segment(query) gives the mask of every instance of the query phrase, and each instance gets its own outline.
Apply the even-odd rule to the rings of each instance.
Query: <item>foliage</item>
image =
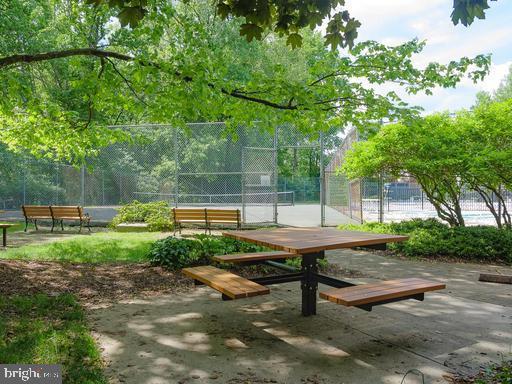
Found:
[[[501,102],[508,100],[512,98],[512,65],[510,65],[508,73],[502,80],[498,88],[492,93],[484,91],[480,91],[477,95],[476,107],[483,104],[487,105],[495,101]]]
[[[473,382],[473,384],[512,384],[512,361],[508,360],[510,361],[505,361],[499,364],[492,364],[486,367],[485,371],[482,372],[477,376]]]
[[[173,223],[171,219],[171,213],[168,203],[164,201],[147,203],[142,203],[136,200],[124,205],[120,208],[117,215],[111,221],[110,226],[114,228],[119,224],[124,223],[148,223],[148,231],[167,231],[173,229]]]
[[[253,244],[236,240],[221,236],[201,235],[195,235],[192,239],[169,237],[155,242],[151,248],[148,256],[152,264],[156,265],[160,265],[170,269],[178,269],[191,266],[203,264],[211,264],[211,257],[215,255],[220,255],[236,253],[243,253],[256,252],[266,250],[266,248]]]
[[[31,244],[16,248],[10,248],[0,254],[0,259],[11,259],[66,262],[79,263],[133,262],[139,263],[147,261],[146,256],[150,249],[153,242],[161,236],[157,233],[134,233],[102,232],[89,235],[77,235],[61,241],[41,244]]]
[[[436,114],[405,124],[392,124],[384,126],[365,142],[356,143],[352,150],[348,152],[343,170],[350,178],[369,177],[379,174],[389,174],[396,177],[403,176],[413,176],[422,187],[428,199],[435,207],[439,217],[453,226],[464,226],[460,201],[463,188],[467,187],[476,191],[494,216],[498,227],[511,227],[511,218],[506,206],[502,187],[512,189],[512,170],[510,166],[512,159],[512,99],[504,102],[479,106],[471,111],[461,111],[454,117],[444,114]],[[501,212],[496,206],[495,202],[501,202]]]
[[[200,244],[199,242],[189,239],[172,237],[168,237],[157,241],[152,245],[148,255],[150,262],[154,265],[164,266],[169,269],[179,269],[196,265],[202,264],[203,259]]]
[[[95,155],[98,148],[114,141],[129,140],[128,132],[104,128],[115,123],[160,122],[182,126],[185,121],[228,121],[228,126],[255,121],[264,129],[291,122],[302,131],[311,133],[352,124],[363,127],[369,121],[405,119],[416,114],[418,108],[409,108],[395,92],[379,93],[374,85],[400,83],[407,93],[430,92],[437,87],[453,87],[465,77],[477,82],[487,74],[490,58],[484,55],[452,61],[447,64],[431,63],[420,69],[414,65],[414,57],[423,50],[425,43],[415,40],[393,47],[372,41],[359,43],[346,53],[328,51],[319,33],[306,30],[301,32],[302,50],[290,50],[285,43],[296,44],[299,37],[286,38],[272,33],[248,45],[238,34],[240,19],[219,20],[215,15],[216,10],[201,0],[193,0],[185,4],[154,0],[159,5],[146,15],[135,29],[122,28],[115,19],[116,11],[106,6],[92,7],[83,3],[60,0],[16,0],[0,14],[0,32],[4,38],[0,44],[0,127],[0,140],[13,149],[29,149],[34,155],[57,157],[80,163],[86,156]],[[334,19],[336,24],[345,25],[346,21]]]
[[[83,310],[72,295],[64,294],[53,297],[39,294],[32,296],[0,297],[0,361],[5,364],[61,364],[63,368],[63,382],[72,384],[79,383],[104,384],[108,382],[102,371],[102,364],[101,355],[87,327]]]
[[[350,16],[345,0],[329,0],[322,2],[300,2],[296,0],[265,0],[251,3],[234,0],[215,0],[216,12],[225,20],[235,17],[245,18],[244,23],[240,25],[240,35],[245,36],[250,43],[253,39],[261,40],[265,32],[270,31],[287,36],[287,44],[293,47],[300,46],[302,41],[301,30],[307,27],[313,29],[320,26],[326,18],[329,20],[326,27],[325,44],[334,47],[352,47],[357,36],[360,22]],[[165,8],[163,1],[151,0],[140,1],[130,0],[87,0],[87,2],[96,6],[106,5],[118,9],[117,15],[122,25],[134,28],[151,12],[172,12],[172,9]],[[485,19],[485,10],[489,8],[488,0],[455,0],[453,4],[452,20],[455,25],[460,22],[466,26],[470,25],[476,18]]]
[[[301,269],[302,265],[302,258],[300,257],[295,257],[297,258],[292,258],[286,259],[285,263],[289,266],[293,267],[297,269]],[[327,259],[318,259],[318,264],[319,268],[323,268],[327,267],[328,263]]]
[[[388,245],[389,249],[401,255],[412,257],[443,258],[451,258],[459,260],[486,262],[504,262],[512,265],[512,231],[486,226],[464,227],[450,227],[434,219],[416,219],[395,223],[368,223],[361,225],[340,225],[340,229],[364,231],[405,235],[409,236],[409,240],[402,243],[393,243]]]
[[[372,176],[380,173],[387,174],[397,177],[409,175],[415,178],[422,187],[428,199],[434,206],[440,218],[455,226],[464,225],[460,201],[463,184],[460,179],[460,169],[464,168],[466,157],[461,154],[465,149],[458,134],[457,127],[447,114],[435,114],[413,122],[409,124],[391,124],[382,127],[378,133],[365,142],[356,143],[348,153],[343,169],[347,174],[349,178]]]

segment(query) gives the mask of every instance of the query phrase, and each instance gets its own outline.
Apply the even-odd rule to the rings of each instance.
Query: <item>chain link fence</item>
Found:
[[[383,176],[352,181],[347,180],[339,170],[343,164],[345,155],[360,138],[356,129],[349,131],[338,150],[333,154],[332,158],[325,171],[326,185],[326,205],[331,207],[350,217],[359,221],[374,221],[385,222],[400,221],[415,218],[423,218],[438,217],[435,207],[430,203],[421,187],[413,178],[405,177],[399,179]],[[495,219],[481,196],[475,191],[464,187],[461,194],[460,203],[466,224],[473,225],[495,225]],[[507,209],[512,211],[512,191],[502,191]],[[492,203],[497,212],[501,212],[500,201],[496,197]]]
[[[86,207],[96,221],[110,221],[120,205],[136,200],[143,202],[166,201],[172,206],[181,207],[213,206],[241,209],[245,223],[274,223],[303,226],[340,223],[345,221],[344,214],[325,205],[325,197],[323,172],[328,156],[321,137],[304,135],[291,126],[283,126],[271,131],[253,127],[227,128],[224,123],[194,123],[182,128],[152,124],[116,127],[129,131],[135,139],[133,143],[117,143],[101,150],[98,156],[87,161],[87,165],[81,168],[13,153],[2,147],[0,152],[4,165],[0,182],[0,209],[19,210],[21,205],[81,205]]]

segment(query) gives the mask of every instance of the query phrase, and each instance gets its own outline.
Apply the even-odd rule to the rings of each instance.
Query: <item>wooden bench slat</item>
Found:
[[[295,254],[286,252],[274,251],[273,252],[245,253],[237,254],[221,255],[213,256],[213,260],[223,263],[237,263],[255,261],[260,261],[276,259],[280,259],[297,257],[299,255]]]
[[[185,268],[182,271],[185,275],[203,283],[231,298],[232,299],[237,299],[261,295],[269,294],[270,290],[266,287],[225,270],[210,266],[202,266],[198,267]]]
[[[320,293],[320,297],[329,301],[348,306],[355,306],[374,303],[392,299],[397,299],[436,290],[445,289],[445,284],[417,278],[410,278],[408,279],[402,279],[385,281],[377,283],[367,284],[342,288],[335,288]]]

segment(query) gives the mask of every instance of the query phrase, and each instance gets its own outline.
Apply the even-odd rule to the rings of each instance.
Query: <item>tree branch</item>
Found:
[[[159,64],[152,62],[145,62],[134,57],[126,54],[94,48],[78,48],[34,54],[30,54],[14,55],[0,58],[0,69],[13,65],[23,63],[27,64],[75,56],[91,56],[103,59],[107,59],[112,63],[111,59],[116,59],[124,61],[128,61],[137,62],[141,65],[161,68]],[[257,97],[251,96],[251,92],[246,92],[239,90],[230,91],[224,88],[218,88],[214,83],[208,83],[208,86],[213,89],[219,89],[222,94],[239,99],[263,105],[281,110],[311,110],[306,104],[293,104],[289,102],[283,104]],[[350,98],[337,98],[339,99],[322,100],[314,102],[310,105],[317,105],[326,104],[345,99],[347,100]],[[185,76],[178,72],[174,72],[176,76],[188,83],[194,80],[189,76]],[[331,106],[325,110],[337,109],[342,106]],[[114,66],[114,70],[126,81],[126,80]]]
[[[72,49],[57,51],[53,51],[36,54],[30,54],[14,55],[0,58],[0,68],[1,68],[20,63],[29,63],[38,62],[74,56],[93,56],[101,58],[105,58],[110,57],[125,61],[132,61],[136,60],[134,57],[116,52],[103,50],[95,48],[79,48],[77,49]]]

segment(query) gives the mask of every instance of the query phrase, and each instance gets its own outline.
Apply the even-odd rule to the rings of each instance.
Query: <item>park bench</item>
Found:
[[[244,253],[236,254],[221,255],[213,256],[213,260],[222,263],[242,263],[249,262],[253,263],[262,261],[275,260],[279,260],[289,258],[296,258],[297,254],[287,252],[279,251],[273,251],[269,252]]]
[[[211,224],[235,224],[238,230],[241,228],[241,221],[240,210],[226,209],[193,208],[173,208],[174,234],[178,230],[181,235],[182,224],[203,224],[205,227],[205,233],[210,232],[211,234]]]
[[[79,231],[81,232],[83,225],[86,224],[90,232],[91,231],[90,224],[91,217],[83,212],[83,208],[79,206],[49,206],[52,214],[52,227],[51,231],[53,231],[55,224],[60,222],[61,228],[64,231],[63,222],[64,220],[79,221],[80,229]]]
[[[424,292],[445,289],[445,284],[440,283],[418,278],[406,278],[404,279],[390,280],[376,283],[357,285],[339,288],[334,288],[320,293],[319,296],[324,299],[335,303],[347,306],[354,306],[371,312],[373,306],[409,299],[424,300]]]
[[[210,266],[200,266],[196,267],[184,268],[182,271],[185,275],[193,279],[196,283],[198,282],[206,285],[222,293],[222,298],[225,300],[238,299],[268,294],[270,293],[269,288],[247,279],[224,270]]]
[[[25,227],[24,231],[26,232],[30,221],[34,223],[36,230],[38,230],[37,224],[37,220],[53,219],[52,212],[51,214],[50,206],[34,205],[22,205],[22,211],[25,218]]]

